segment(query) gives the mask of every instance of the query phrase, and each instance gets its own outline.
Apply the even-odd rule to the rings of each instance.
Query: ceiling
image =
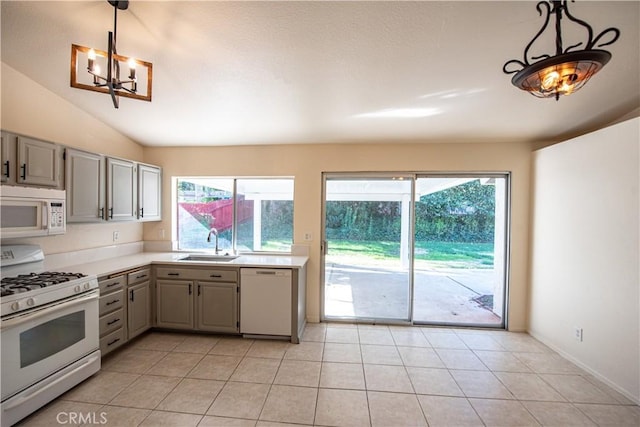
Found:
[[[144,146],[283,144],[292,143],[558,141],[590,131],[630,114],[637,116],[640,104],[640,1],[578,1],[569,5],[573,15],[590,23],[596,35],[609,27],[620,28],[621,38],[606,48],[614,57],[581,91],[559,100],[536,98],[510,85],[511,75],[502,74],[502,64],[511,59],[522,59],[524,48],[543,24],[533,1],[354,2],[296,1],[273,2],[131,1],[128,10],[118,12],[118,52],[153,63],[153,102],[120,98],[120,108],[115,110],[108,95],[69,87],[71,43],[107,50],[107,32],[113,30],[113,7],[106,1],[1,1],[1,56],[4,63]],[[562,24],[565,47],[586,39],[585,31],[565,19]],[[539,53],[552,53],[555,47],[550,28],[532,49]]]

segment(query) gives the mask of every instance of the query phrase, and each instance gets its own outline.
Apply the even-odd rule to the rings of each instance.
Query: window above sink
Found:
[[[257,252],[290,253],[293,240],[293,202],[294,180],[289,177],[255,178],[203,177],[179,177],[175,180],[177,187],[177,204],[173,210],[177,215],[178,249],[182,251],[203,250],[216,250],[216,245],[220,253]],[[227,258],[222,258],[217,262],[225,262]]]

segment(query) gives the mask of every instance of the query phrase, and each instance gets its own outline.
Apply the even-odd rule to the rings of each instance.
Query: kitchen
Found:
[[[82,251],[100,248],[112,257],[129,246],[138,248],[141,242],[153,251],[170,251],[173,231],[171,216],[173,207],[170,193],[172,176],[295,176],[294,242],[309,246],[309,261],[307,267],[306,317],[309,323],[321,321],[320,249],[319,244],[321,217],[320,209],[321,189],[320,175],[324,171],[387,171],[410,170],[449,171],[508,170],[512,172],[510,288],[509,299],[509,329],[513,331],[528,331],[530,313],[529,298],[530,226],[533,202],[530,198],[530,187],[534,179],[531,169],[532,153],[546,138],[537,138],[538,143],[504,141],[500,142],[457,142],[453,144],[442,141],[424,143],[405,138],[390,137],[377,143],[340,144],[347,136],[325,144],[286,144],[274,142],[270,145],[255,145],[200,147],[162,147],[144,146],[105,123],[115,123],[135,109],[138,101],[122,102],[118,111],[112,108],[109,98],[98,94],[83,93],[91,107],[81,108],[74,106],[54,91],[34,82],[26,73],[20,72],[17,63],[2,61],[2,128],[79,149],[156,165],[162,167],[162,220],[150,222],[128,222],[68,225],[65,234],[48,237],[20,239],[20,243],[36,243],[42,247],[46,256],[56,255],[61,258]],[[103,104],[108,118],[101,121],[86,112],[96,104]],[[520,96],[525,96],[506,86],[507,81],[500,81],[513,103]],[[132,25],[122,22],[121,44],[125,41]],[[110,23],[98,30],[96,45],[104,44],[103,37]],[[149,108],[162,101],[158,86],[156,92],[157,101],[139,108]],[[554,107],[563,108],[573,98],[560,100]],[[84,264],[84,259],[79,262],[67,261],[64,265]],[[503,60],[513,52],[496,54]],[[614,53],[614,62],[625,55]],[[311,234],[312,240],[304,240],[307,233]],[[118,240],[114,242],[113,233],[118,232]],[[3,59],[5,38],[3,21]],[[567,111],[565,117],[577,118]],[[596,87],[599,76],[591,82]],[[586,96],[587,91],[575,95]],[[66,86],[66,73],[62,79]],[[65,86],[64,91],[74,90]]]

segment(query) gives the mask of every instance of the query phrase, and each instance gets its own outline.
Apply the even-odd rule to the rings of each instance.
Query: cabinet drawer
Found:
[[[99,304],[99,310],[100,316],[123,307],[125,297],[125,293],[124,288],[123,290],[116,292],[100,297]]]
[[[237,270],[198,270],[198,275],[194,279],[201,280],[211,281],[228,282],[237,282],[238,278],[238,274]]]
[[[100,317],[99,322],[99,326],[100,336],[106,335],[120,328],[124,325],[124,308],[121,308],[116,311],[112,313]]]
[[[125,343],[125,332],[124,328],[121,328],[107,335],[100,339],[100,344],[101,356],[103,356],[119,347]]]
[[[118,276],[110,279],[100,280],[99,283],[100,295],[105,295],[119,289],[122,289],[125,284],[126,278],[123,274],[122,276]]]
[[[145,268],[147,269],[143,269],[132,272],[128,274],[128,285],[130,286],[150,279],[150,268]]]
[[[224,282],[237,282],[238,276],[237,270],[207,269],[197,269],[162,267],[156,269],[156,278],[176,279],[195,280],[200,280]]]
[[[178,268],[164,267],[159,267],[155,269],[156,273],[156,278],[177,279],[186,279],[191,278],[192,273],[191,270]]]

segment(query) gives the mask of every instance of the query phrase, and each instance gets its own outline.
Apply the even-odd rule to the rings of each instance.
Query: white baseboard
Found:
[[[546,339],[531,331],[525,331],[531,336],[553,350],[557,353],[594,377],[599,381],[603,383],[617,393],[621,395],[632,403],[640,406],[640,396],[634,396],[629,392],[607,378],[582,362],[546,340]]]

